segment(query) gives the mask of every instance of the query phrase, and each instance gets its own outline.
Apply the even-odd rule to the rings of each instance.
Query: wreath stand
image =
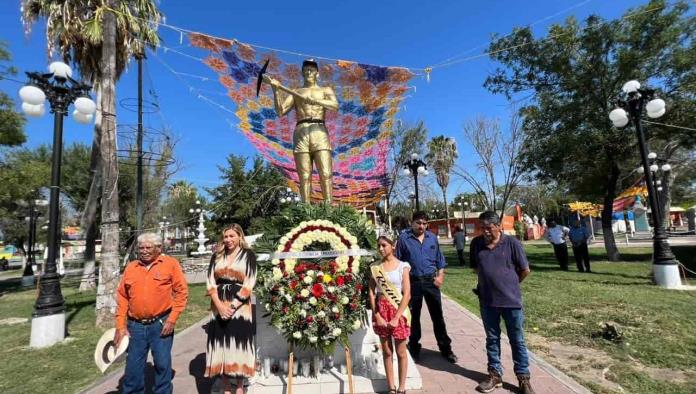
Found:
[[[345,346],[344,349],[346,357],[347,376],[349,388],[349,394],[355,394],[354,389],[352,371],[352,362],[350,354],[351,350],[349,346]],[[294,354],[291,347],[288,358],[288,374],[287,381],[288,383],[287,394],[292,394],[293,391],[292,388],[294,364]]]

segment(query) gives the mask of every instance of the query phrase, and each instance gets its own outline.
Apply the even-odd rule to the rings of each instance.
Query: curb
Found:
[[[91,383],[89,386],[78,392],[81,394],[85,394],[117,375],[121,375],[124,373],[125,365],[125,360],[123,365],[119,366],[118,368],[103,376],[96,381]],[[175,334],[174,339],[178,339],[186,336],[190,332],[198,328],[209,320],[211,316],[206,316],[197,322],[186,328],[179,333]]]
[[[541,369],[563,384],[574,392],[580,394],[592,394],[592,392],[561,371],[544,360],[533,352],[528,349],[528,358],[532,361]],[[441,293],[443,297],[452,302],[456,307],[470,318],[478,322],[482,326],[483,324],[480,318],[447,295],[443,293]],[[506,334],[501,332],[501,338],[507,338]]]

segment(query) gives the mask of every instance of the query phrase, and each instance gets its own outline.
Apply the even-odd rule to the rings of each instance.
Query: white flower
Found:
[[[279,259],[272,259],[272,264],[275,265],[279,265],[280,261]]]
[[[340,301],[341,303],[341,304],[345,305],[349,303],[349,298],[347,296],[343,296]]]
[[[285,296],[285,300],[286,299],[288,303],[292,303],[292,298],[291,296],[286,294]]]
[[[302,317],[305,318],[307,314],[306,310],[302,309],[301,308],[300,312],[299,312]]]
[[[328,285],[327,290],[330,293],[334,293],[336,291],[336,287],[334,286],[329,286]]]
[[[316,343],[318,339],[316,336],[310,336],[309,338],[309,342],[312,343]]]
[[[298,331],[296,331],[292,334],[295,339],[300,339],[302,337],[302,333]]]
[[[316,305],[317,303],[317,299],[314,297],[312,297],[309,299],[309,303],[312,305]]]
[[[314,276],[315,272],[312,270],[308,270],[306,273],[307,276]]]
[[[313,281],[312,277],[308,276],[305,276],[303,280],[305,284],[311,284]]]
[[[285,295],[285,288],[283,288],[281,287],[279,291],[280,295]]]
[[[334,313],[339,313],[339,311],[338,307],[334,306],[335,307],[332,307],[331,311]]]
[[[335,336],[339,336],[342,332],[343,331],[339,328],[335,328],[334,330],[333,328],[332,334]]]
[[[286,271],[291,272],[293,271],[296,264],[296,260],[294,259],[289,259],[285,261],[285,267]]]
[[[317,271],[317,276],[322,276],[325,274],[321,271],[319,271],[318,273]]]
[[[361,323],[360,320],[356,320],[354,321],[352,326],[354,330],[356,330],[360,328],[361,327]]]
[[[307,297],[309,296],[309,291],[306,289],[302,289],[300,293],[302,297],[306,298]]]
[[[274,267],[272,271],[273,273],[273,278],[274,280],[278,280],[282,278],[283,275],[281,270],[279,268],[275,267]]]
[[[268,310],[270,310],[270,304],[268,303],[265,304],[265,309]]]
[[[317,315],[318,318],[324,318],[326,315],[324,311],[320,311]],[[310,301],[311,303],[311,300]]]

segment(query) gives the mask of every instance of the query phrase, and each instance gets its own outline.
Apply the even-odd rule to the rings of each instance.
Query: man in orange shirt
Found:
[[[175,324],[177,319],[186,306],[188,291],[184,274],[178,261],[172,257],[161,254],[162,241],[159,235],[152,233],[143,233],[138,238],[139,260],[132,261],[126,267],[117,291],[116,331],[114,341],[117,348],[124,336],[129,335],[129,344],[122,389],[123,393],[144,393],[144,374],[148,351],[152,352],[155,370],[155,380],[154,393],[172,393],[171,351]]]

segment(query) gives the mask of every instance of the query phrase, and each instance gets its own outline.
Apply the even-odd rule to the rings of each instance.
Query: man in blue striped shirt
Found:
[[[412,316],[411,334],[409,340],[409,350],[414,359],[419,359],[421,347],[420,343],[421,334],[420,315],[424,298],[430,314],[438,347],[444,358],[453,363],[457,363],[457,358],[453,353],[451,347],[451,340],[448,335],[443,315],[440,288],[444,281],[446,263],[436,236],[427,230],[427,215],[422,211],[418,211],[413,214],[411,228],[406,230],[399,236],[396,253],[397,258],[410,264],[411,299],[409,305]]]

